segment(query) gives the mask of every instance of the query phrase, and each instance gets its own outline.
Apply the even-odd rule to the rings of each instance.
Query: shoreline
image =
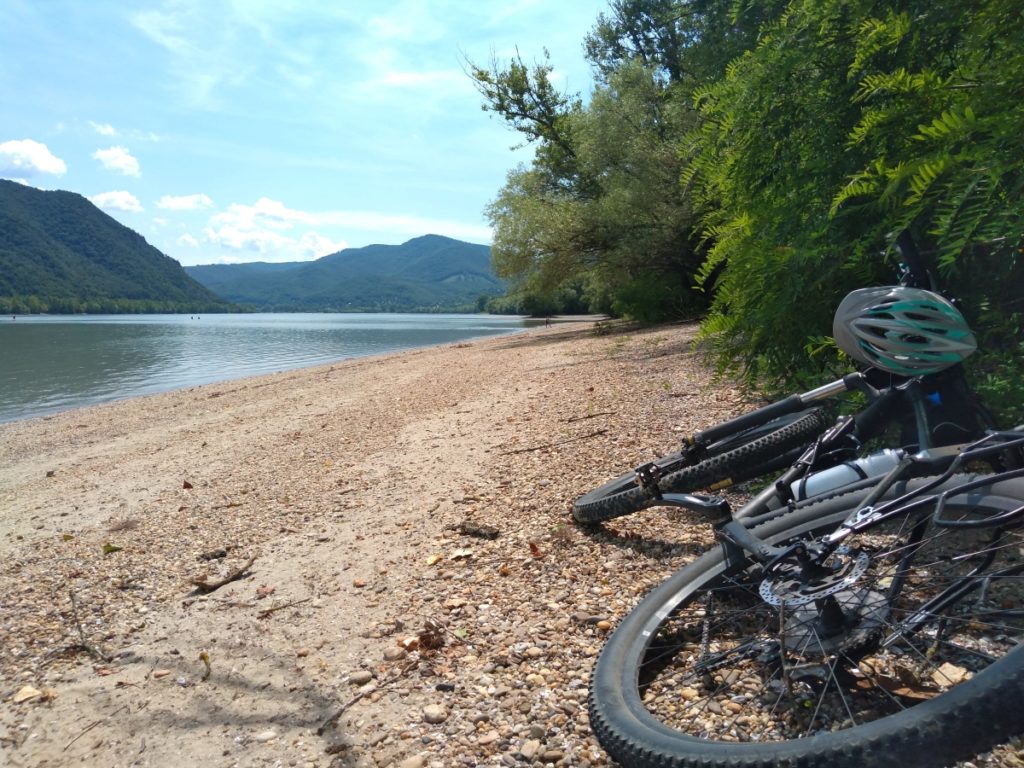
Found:
[[[498,332],[466,337],[456,341],[442,341],[420,346],[412,346],[367,354],[358,353],[334,359],[326,359],[273,369],[237,373],[226,378],[215,378],[184,383],[158,384],[161,375],[150,373],[141,384],[133,379],[137,391],[122,393],[112,390],[78,394],[72,400],[77,402],[69,406],[66,397],[57,396],[58,404],[52,404],[53,396],[43,402],[26,403],[19,406],[30,414],[20,417],[11,406],[0,410],[0,424],[8,424],[32,419],[52,417],[69,410],[77,410],[157,394],[212,384],[218,384],[277,373],[336,364],[363,357],[399,353],[415,349],[423,349],[455,343],[476,341],[493,337],[527,332],[547,322],[555,324],[598,321],[604,317],[595,315],[561,316],[546,319],[523,316],[491,315],[484,313],[455,315],[447,312],[446,316],[465,318],[508,318],[523,323],[520,327]],[[183,315],[27,315],[27,324],[68,322],[64,319],[107,322],[112,317],[117,324],[126,324],[155,317],[171,317],[183,320]],[[341,316],[353,313],[246,313],[237,316],[249,318],[259,315],[294,314],[308,315]],[[414,313],[355,313],[361,315],[419,317]]]
[[[648,590],[710,545],[708,528],[682,513],[650,510],[588,532],[571,524],[568,507],[580,493],[675,444],[681,430],[704,427],[746,408],[741,396],[712,378],[692,348],[695,326],[682,325],[595,335],[592,322],[579,322],[146,396],[0,427],[0,761],[13,766],[173,766],[191,760],[209,766],[257,766],[446,768],[456,764],[598,766],[611,764],[589,731],[586,700],[590,669],[609,631]],[[467,521],[496,538],[467,534]]]

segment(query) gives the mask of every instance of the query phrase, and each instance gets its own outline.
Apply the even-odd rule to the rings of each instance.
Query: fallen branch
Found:
[[[355,704],[368,695],[374,692],[393,684],[403,677],[418,664],[418,660],[414,659],[410,661],[387,680],[383,682],[380,686],[372,687],[367,686],[343,705],[322,723],[317,730],[317,735],[323,735],[324,731],[331,726],[350,708]]]
[[[291,602],[269,608],[262,611],[257,615],[257,618],[264,619],[268,617],[273,613],[280,610],[307,602],[309,602],[312,598],[308,597],[303,599],[292,601]]]
[[[197,591],[203,593],[208,593],[214,591],[227,584],[242,578],[255,561],[257,556],[253,555],[248,562],[240,568],[231,572],[225,577],[221,579],[213,581],[209,581],[205,579],[194,578],[189,581],[195,586]]]
[[[604,434],[609,430],[606,429],[600,429],[585,435],[578,436],[555,442],[531,447],[506,451],[501,451],[502,455],[516,454],[556,447],[568,443],[591,438]]]

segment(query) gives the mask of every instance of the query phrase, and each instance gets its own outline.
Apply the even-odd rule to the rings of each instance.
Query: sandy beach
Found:
[[[692,348],[695,326],[681,325],[597,335],[589,322],[564,323],[523,333],[182,390],[0,426],[0,764],[15,766],[434,766],[609,765],[589,730],[586,709],[588,675],[607,634],[644,593],[709,544],[707,526],[683,513],[652,510],[587,531],[572,524],[568,509],[578,494],[677,444],[680,432],[711,424],[747,407],[738,393],[714,379]],[[975,765],[1024,766],[1024,754],[1008,747]]]

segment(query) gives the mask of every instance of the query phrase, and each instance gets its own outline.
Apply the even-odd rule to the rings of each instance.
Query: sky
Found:
[[[426,233],[489,245],[492,235],[484,212],[514,167],[531,159],[533,151],[497,116],[482,110],[482,98],[467,74],[467,63],[507,62],[518,51],[526,63],[541,62],[546,48],[560,88],[587,98],[594,82],[583,52],[585,38],[609,0],[396,0],[1,0],[0,5],[0,176],[39,188],[68,190],[82,195],[181,264],[302,261],[373,243],[398,244]]]

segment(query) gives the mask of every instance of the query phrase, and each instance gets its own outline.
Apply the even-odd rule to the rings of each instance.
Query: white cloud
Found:
[[[193,195],[177,196],[165,195],[157,201],[156,206],[163,209],[183,211],[189,211],[212,207],[213,203],[212,199],[208,196],[202,193],[192,194]]]
[[[52,154],[46,145],[30,139],[7,141],[0,143],[0,177],[6,177],[10,175],[19,174],[19,178],[39,174],[49,174],[57,176],[62,176],[67,172],[67,167],[64,161]]]
[[[386,232],[398,237],[414,237],[431,233],[477,242],[489,242],[493,237],[488,227],[444,220],[361,211],[337,211],[309,212],[289,208],[282,202],[264,197],[249,205],[236,203],[213,215],[204,231],[204,237],[207,242],[231,251],[254,254],[271,261],[299,261],[315,259],[349,247],[347,240],[327,232],[334,230]],[[225,259],[231,262],[242,260],[228,255]]]
[[[100,161],[104,168],[131,176],[141,176],[140,167],[137,159],[132,156],[127,148],[120,146],[114,146],[110,148],[94,152],[92,157]]]
[[[314,231],[309,231],[302,235],[297,244],[299,251],[305,255],[305,258],[314,259],[348,248],[349,244],[345,240],[335,241]]]
[[[192,248],[198,248],[199,244],[198,240],[190,234],[187,233],[180,236],[176,241],[178,245],[186,246]]]
[[[104,136],[115,136],[117,133],[111,124],[107,123],[100,124],[93,121],[88,122],[97,133]]]
[[[102,193],[89,197],[89,200],[98,207],[105,210],[116,210],[128,212],[142,212],[143,209],[137,198],[129,192],[121,190]]]

